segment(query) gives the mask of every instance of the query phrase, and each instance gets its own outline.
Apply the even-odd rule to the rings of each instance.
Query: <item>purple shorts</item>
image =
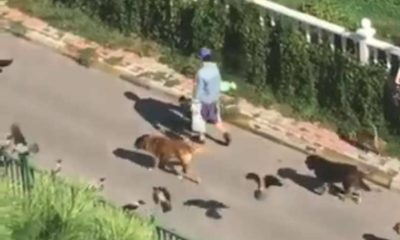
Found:
[[[215,103],[201,103],[201,115],[204,121],[211,124],[214,124],[220,121],[221,119],[220,115],[220,111],[219,106],[217,102],[213,102]]]

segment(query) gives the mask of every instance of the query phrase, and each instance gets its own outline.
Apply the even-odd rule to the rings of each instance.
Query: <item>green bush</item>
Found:
[[[11,191],[10,187],[3,181],[0,182],[0,235],[1,239],[24,240],[62,240],[66,239],[83,240],[104,240],[108,239],[129,240],[149,240],[154,239],[155,228],[148,220],[142,219],[137,216],[128,216],[118,209],[108,204],[100,202],[99,197],[96,191],[80,183],[71,183],[60,180],[54,180],[49,174],[37,174],[35,180],[35,186],[29,195],[15,194]]]
[[[103,23],[104,34],[100,38],[117,42],[121,36],[139,36],[153,40],[167,47],[162,60],[182,72],[192,75],[194,66],[199,63],[194,60],[187,61],[173,53],[186,54],[187,58],[197,52],[199,47],[206,46],[213,48],[224,72],[228,72],[238,78],[243,78],[240,82],[252,86],[245,89],[251,90],[246,96],[257,98],[256,102],[269,104],[276,99],[281,103],[286,104],[308,119],[328,120],[335,122],[342,132],[357,131],[362,128],[370,128],[371,121],[382,130],[391,125],[399,128],[397,122],[385,115],[384,90],[387,74],[384,66],[377,64],[363,66],[350,54],[331,50],[327,43],[309,45],[300,32],[296,24],[284,19],[277,21],[275,26],[270,26],[268,13],[263,9],[244,1],[232,0],[213,0],[197,1],[175,0],[99,0],[95,1],[77,0],[53,0],[54,5],[50,5],[49,0],[16,0],[9,3],[51,21],[54,9],[61,12],[73,11],[88,22],[87,25],[94,25],[87,18]],[[320,5],[304,10],[316,12],[326,18],[338,18],[337,21],[347,21],[334,11],[330,0],[326,0]],[[39,7],[40,3],[47,8]],[[66,12],[58,15],[68,15]],[[64,22],[71,21],[65,18]]]

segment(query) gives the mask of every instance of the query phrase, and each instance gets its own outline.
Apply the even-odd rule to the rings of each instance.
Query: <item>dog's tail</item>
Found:
[[[265,175],[264,178],[264,184],[266,189],[270,187],[271,186],[283,186],[282,182],[276,177],[272,175]]]

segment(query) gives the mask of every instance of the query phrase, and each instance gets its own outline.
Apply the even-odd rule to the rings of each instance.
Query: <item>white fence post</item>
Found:
[[[359,54],[360,60],[362,64],[368,64],[369,62],[370,52],[367,43],[368,40],[373,38],[376,32],[376,30],[372,27],[371,22],[368,18],[363,18],[361,22],[361,28],[357,29],[357,33],[360,37],[359,44]]]

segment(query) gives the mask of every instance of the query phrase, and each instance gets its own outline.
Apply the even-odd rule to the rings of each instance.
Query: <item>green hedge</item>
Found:
[[[300,32],[290,21],[278,22],[274,28],[269,23],[268,13],[260,7],[237,0],[201,0],[194,1],[182,0],[53,0],[54,4],[80,10],[91,18],[101,22],[110,28],[128,36],[139,36],[150,39],[170,48],[174,52],[192,55],[202,46],[207,46],[215,50],[217,58],[225,71],[232,72],[254,86],[257,96],[262,97],[266,91],[272,91],[279,102],[288,104],[306,117],[323,117],[335,122],[345,133],[366,126],[371,122],[382,129],[390,125],[395,126],[399,125],[398,116],[385,114],[384,99],[384,92],[387,75],[384,67],[380,65],[361,66],[351,55],[337,51],[331,51],[329,47],[324,45],[309,45]],[[27,3],[33,0],[14,0],[19,3]],[[186,68],[179,66],[179,71]],[[49,0],[39,0],[44,3]],[[265,20],[260,22],[260,16]]]

